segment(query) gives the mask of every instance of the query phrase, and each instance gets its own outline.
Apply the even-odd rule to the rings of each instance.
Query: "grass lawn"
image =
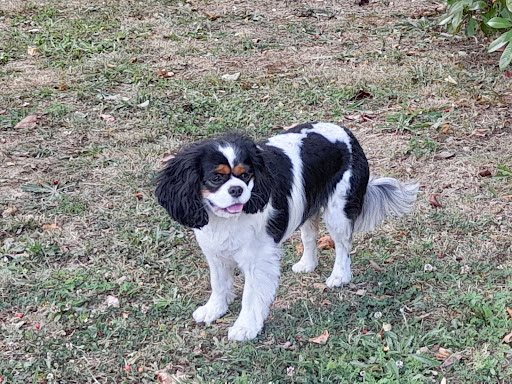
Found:
[[[437,24],[439,1],[373,1],[363,7],[352,1],[242,1],[158,0],[122,1],[0,0],[0,379],[1,383],[97,383],[512,383],[512,297],[512,133],[510,73],[497,70],[498,53],[486,54],[487,40],[447,35]],[[153,179],[164,158],[187,143],[234,129],[261,140],[292,124],[316,120],[337,122],[352,129],[365,149],[373,174],[420,181],[422,187],[415,211],[404,218],[385,222],[377,231],[355,238],[353,253],[354,282],[338,290],[323,286],[333,264],[333,251],[322,250],[319,268],[312,274],[292,274],[291,267],[298,259],[299,233],[285,243],[280,289],[262,333],[250,343],[227,342],[227,332],[240,310],[239,298],[215,325],[196,324],[190,315],[209,295],[208,269],[190,230],[173,223],[155,201]],[[324,345],[309,340],[327,331],[330,336]],[[237,293],[241,292],[243,277],[236,278]]]

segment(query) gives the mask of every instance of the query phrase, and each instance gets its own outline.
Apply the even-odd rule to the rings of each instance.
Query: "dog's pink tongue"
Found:
[[[243,204],[235,204],[226,208],[226,210],[230,213],[237,213],[241,212],[243,208]]]

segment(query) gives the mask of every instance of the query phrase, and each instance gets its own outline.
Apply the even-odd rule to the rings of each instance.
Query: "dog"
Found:
[[[197,308],[193,314],[195,321],[210,323],[224,315],[233,299],[234,268],[238,268],[245,276],[241,312],[228,333],[228,340],[241,341],[253,339],[262,329],[277,290],[280,274],[280,244],[300,228],[304,251],[301,258],[291,269],[297,273],[312,272],[317,266],[317,242],[318,224],[321,216],[335,244],[335,260],[332,272],[325,284],[330,288],[349,283],[352,277],[350,253],[352,234],[371,230],[387,216],[402,216],[411,210],[418,191],[418,183],[402,183],[393,178],[370,178],[368,163],[362,148],[349,129],[331,123],[316,122],[298,125],[259,144],[239,134],[231,134],[193,144],[180,151],[158,174],[155,194],[158,201],[175,221],[194,230],[196,238],[210,268],[211,295],[206,304]]]

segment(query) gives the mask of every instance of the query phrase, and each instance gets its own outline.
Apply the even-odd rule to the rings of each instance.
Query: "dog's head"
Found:
[[[235,218],[243,212],[251,214],[262,210],[268,202],[270,193],[270,183],[261,151],[252,140],[243,137],[239,135],[229,135],[218,139],[208,140],[194,144],[184,149],[175,156],[160,173],[157,179],[156,195],[159,203],[165,208],[173,219],[184,225],[194,228],[199,228],[209,223],[209,214],[225,218]]]

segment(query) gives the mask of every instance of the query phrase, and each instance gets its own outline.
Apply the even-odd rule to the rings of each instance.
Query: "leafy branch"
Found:
[[[438,20],[439,25],[446,26],[448,32],[453,33],[459,33],[463,27],[465,35],[469,37],[475,35],[479,30],[484,34],[488,36],[502,32],[502,34],[491,43],[488,48],[489,53],[503,49],[499,62],[500,69],[503,70],[512,62],[512,29],[512,0],[448,0],[446,11],[444,15]]]

